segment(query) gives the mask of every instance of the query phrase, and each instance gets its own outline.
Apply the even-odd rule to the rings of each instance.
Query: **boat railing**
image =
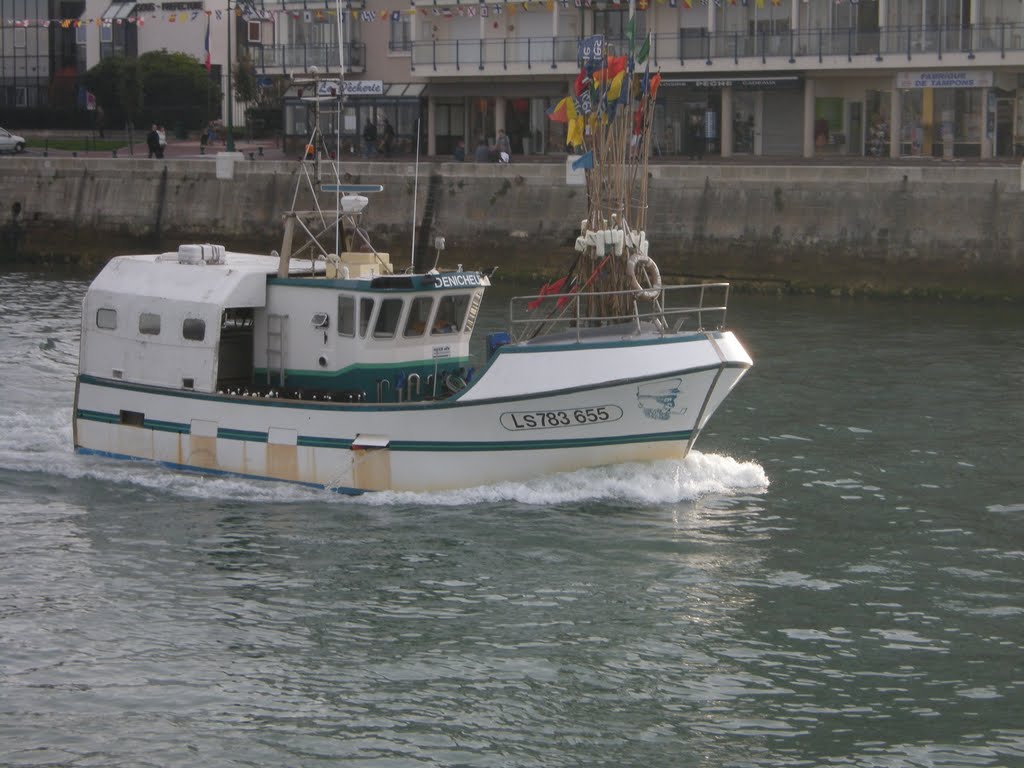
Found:
[[[730,283],[703,283],[699,284],[666,286],[654,292],[629,290],[619,291],[552,293],[515,297],[509,301],[509,331],[512,343],[536,340],[551,341],[553,336],[562,336],[568,341],[599,336],[602,332],[625,335],[652,331],[661,335],[700,332],[710,329],[721,329],[725,325]]]

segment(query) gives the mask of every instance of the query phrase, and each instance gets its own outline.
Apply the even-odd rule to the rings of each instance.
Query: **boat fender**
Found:
[[[595,255],[598,259],[604,257],[605,253],[605,242],[603,237],[596,237],[594,243],[595,251]]]
[[[575,245],[575,252],[581,253],[585,251],[587,247],[587,242],[585,236],[580,236],[576,238]]]
[[[659,296],[662,286],[660,272],[655,262],[647,254],[633,253],[627,261],[627,273],[633,288],[635,297],[642,299],[654,300]],[[637,272],[638,268],[642,270],[649,284],[648,288],[642,287]]]
[[[623,252],[625,238],[622,230],[612,230],[612,242],[615,256],[621,256]]]

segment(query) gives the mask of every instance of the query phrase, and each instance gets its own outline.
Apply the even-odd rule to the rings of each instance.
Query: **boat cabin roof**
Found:
[[[182,263],[177,253],[122,256],[111,259],[89,288],[93,297],[130,296],[143,303],[148,300],[196,305],[213,305],[225,308],[266,307],[268,285],[291,285],[365,292],[448,291],[482,288],[490,285],[487,277],[477,272],[452,272],[421,274],[378,275],[370,278],[330,279],[324,277],[324,263],[312,263],[307,259],[291,259],[288,278],[276,278],[280,260],[278,256],[227,252],[220,263]]]

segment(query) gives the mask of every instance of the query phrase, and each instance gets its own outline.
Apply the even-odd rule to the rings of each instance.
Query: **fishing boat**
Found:
[[[431,254],[413,254],[406,268],[372,244],[362,219],[378,186],[344,184],[315,119],[292,210],[287,213],[280,250],[261,254],[235,252],[211,243],[187,243],[170,252],[114,257],[93,281],[83,301],[80,361],[74,404],[74,445],[80,453],[149,461],[179,469],[294,482],[353,494],[371,491],[431,491],[484,485],[609,464],[685,457],[719,405],[753,362],[725,323],[729,284],[664,285],[643,228],[653,97],[629,94],[640,115],[618,113],[583,130],[578,163],[586,179],[589,203],[567,272],[531,295],[510,299],[504,328],[488,332],[483,351],[471,355],[471,340],[493,272],[488,269],[439,268],[444,239],[437,237]],[[313,109],[341,92],[313,76],[309,91]],[[591,66],[591,87],[606,105],[614,79]]]

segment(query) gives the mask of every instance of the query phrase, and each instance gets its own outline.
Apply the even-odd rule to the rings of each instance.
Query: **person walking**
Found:
[[[392,150],[395,137],[394,131],[388,119],[385,116],[383,123],[382,139],[384,155],[387,158],[391,157]]]
[[[497,158],[499,163],[509,163],[511,158],[511,147],[510,140],[503,129],[499,129],[496,142],[496,148]]]
[[[156,130],[158,138],[158,143],[157,158],[163,159],[167,144],[166,131],[162,125],[157,125]]]
[[[367,118],[362,134],[364,145],[364,158],[376,154],[376,145],[378,133],[375,125]]]
[[[158,156],[159,148],[159,137],[156,124],[152,124],[151,129],[147,134],[146,140],[148,151],[148,158],[152,159]]]

